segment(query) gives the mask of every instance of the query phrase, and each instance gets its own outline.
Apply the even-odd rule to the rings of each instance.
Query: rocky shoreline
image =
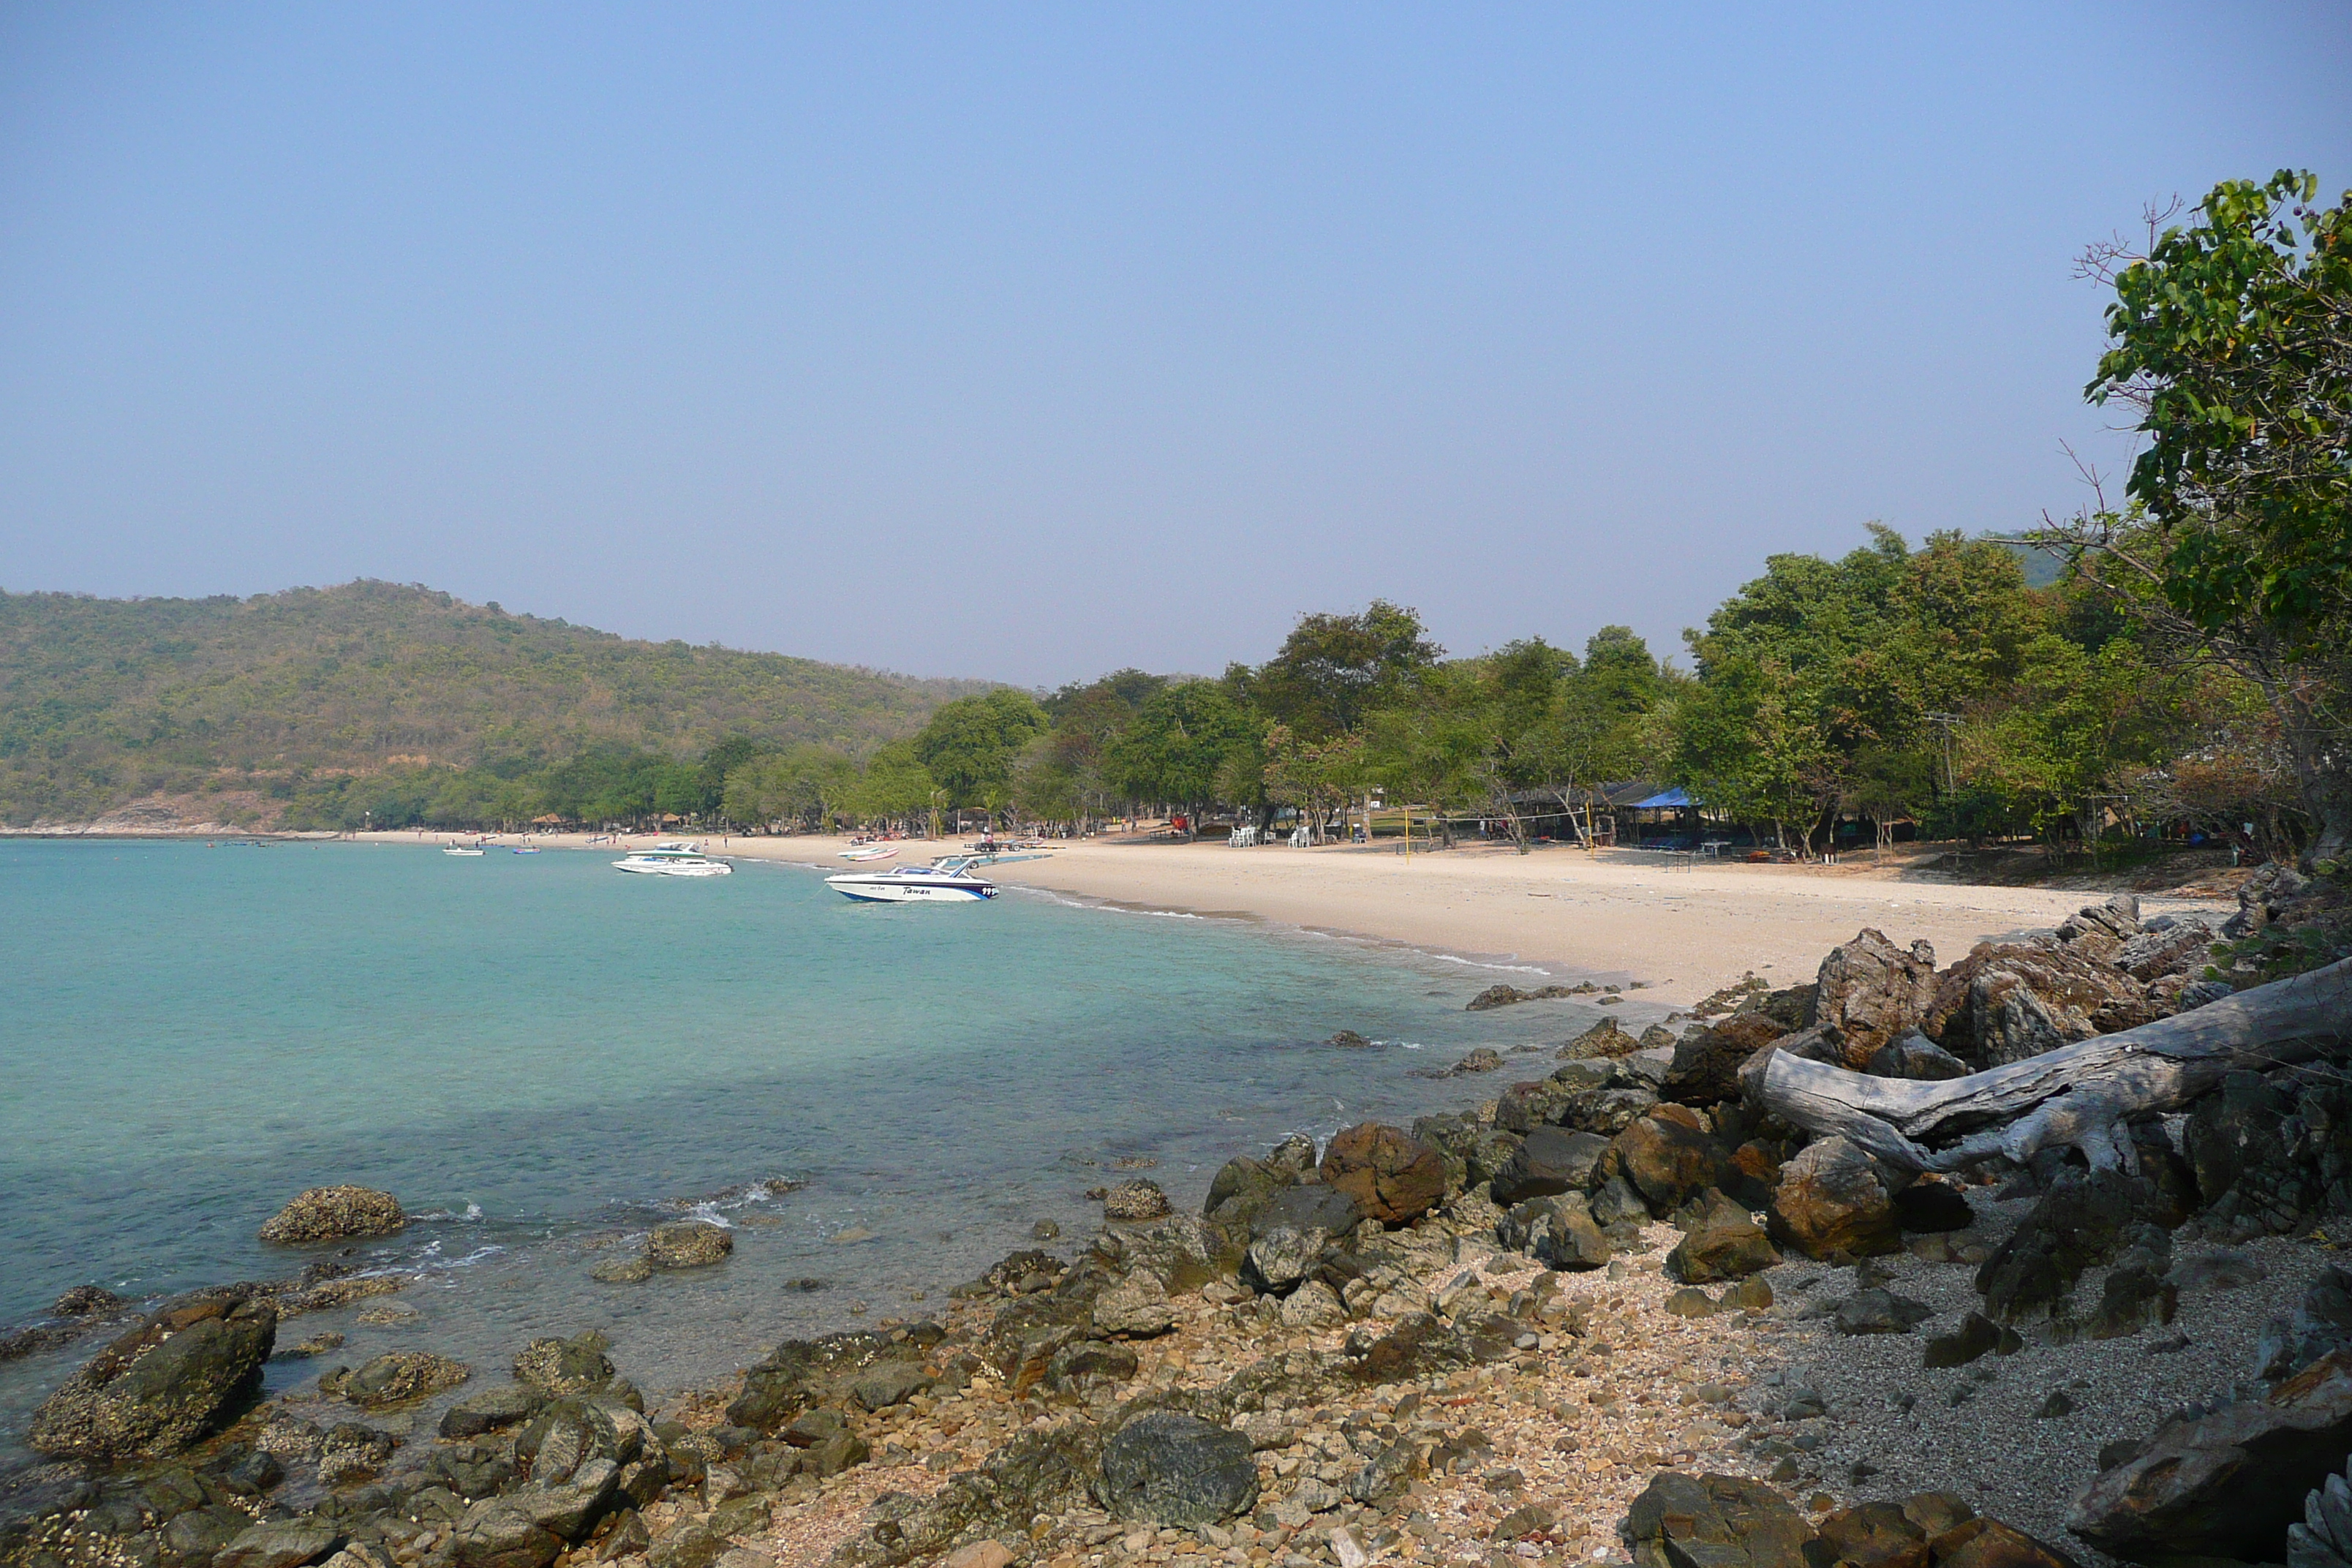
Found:
[[[46,1568],[481,1568],[1003,1564],[1623,1562],[1653,1568],[2005,1568],[2095,1561],[2330,1562],[2326,1510],[2287,1552],[2307,1493],[2352,1458],[2352,1279],[2330,1263],[2352,1202],[2352,1092],[2333,1066],[2239,1074],[2185,1112],[2134,1127],[2135,1172],[2091,1172],[2055,1156],[2028,1168],[1912,1179],[1836,1138],[1806,1139],[1752,1103],[1759,1065],[1784,1048],[1890,1076],[1944,1077],[2199,1004],[2343,936],[2341,890],[2282,874],[2254,880],[2223,930],[2151,922],[2117,899],[2040,938],[1981,947],[1948,970],[1870,931],[1831,954],[1810,986],[1730,988],[1682,1029],[1594,1027],[1476,1113],[1348,1129],[1320,1149],[1299,1137],[1224,1166],[1199,1213],[1175,1213],[1148,1180],[1106,1189],[1102,1230],[1071,1250],[1018,1252],[956,1291],[937,1317],[785,1342],[732,1384],[650,1408],[593,1331],[522,1345],[503,1378],[423,1351],[331,1366],[335,1333],[281,1348],[283,1322],[387,1289],[324,1258],[295,1279],[192,1293],[141,1316],[44,1405],[31,1438],[50,1462],[14,1478],[0,1503],[0,1560]],[[396,1223],[386,1194],[307,1194],[270,1225],[308,1244]],[[666,1226],[628,1273],[724,1266],[724,1226]],[[295,1353],[321,1363],[317,1380],[257,1403],[262,1362]],[[121,1306],[81,1292],[36,1333],[81,1334]]]

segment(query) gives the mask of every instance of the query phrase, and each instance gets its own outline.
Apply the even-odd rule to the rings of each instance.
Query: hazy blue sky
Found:
[[[1455,651],[1629,621],[1664,649],[1775,550],[1845,550],[1873,517],[1905,530],[2013,528],[2080,500],[2062,441],[2114,468],[2129,449],[2078,396],[2100,346],[2100,295],[2069,270],[2084,241],[2133,224],[2144,201],[2292,164],[2352,184],[2352,5],[2067,5],[1856,7],[953,7],[26,5],[0,10],[0,586],[154,595],[240,593],[377,575],[611,628],[938,672],[1051,683],[1122,664],[1206,671],[1269,653],[1297,612],[1386,596],[1416,605]]]

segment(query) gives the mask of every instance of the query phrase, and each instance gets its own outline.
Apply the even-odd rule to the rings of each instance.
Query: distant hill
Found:
[[[360,773],[425,762],[463,767],[550,761],[592,746],[620,744],[688,757],[730,734],[781,742],[818,742],[856,753],[915,731],[940,702],[990,689],[993,682],[920,679],[774,654],[644,641],[463,602],[425,587],[365,581],[245,598],[111,600],[64,594],[0,594],[0,823],[88,817],[154,793],[248,786],[304,773]]]
[[[2067,560],[2061,551],[2016,536],[1989,533],[1981,537],[2003,546],[2018,558],[2029,587],[2042,588],[2053,586],[2063,579],[2067,569]]]

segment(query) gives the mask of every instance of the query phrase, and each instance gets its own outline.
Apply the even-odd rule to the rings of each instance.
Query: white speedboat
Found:
[[[482,858],[485,854],[485,850],[478,846],[466,846],[456,844],[443,846],[442,853],[448,856],[466,858]]]
[[[929,867],[900,866],[880,872],[841,872],[825,878],[827,885],[852,900],[890,902],[972,902],[996,897],[997,886],[972,875],[958,858],[951,858]]]
[[[612,863],[614,867],[625,872],[683,877],[709,877],[731,875],[732,866],[724,861],[712,859],[702,854],[695,844],[684,841],[660,843],[651,849],[634,851],[624,858]]]
[[[897,847],[882,845],[868,845],[840,851],[839,858],[851,862],[863,862],[887,859],[896,856],[898,852]]]

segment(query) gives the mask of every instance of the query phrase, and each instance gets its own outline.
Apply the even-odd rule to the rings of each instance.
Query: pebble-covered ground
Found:
[[[1976,1190],[1977,1226],[1866,1265],[1874,1283],[1934,1309],[1934,1317],[1906,1334],[1843,1335],[1824,1310],[1857,1289],[1855,1270],[1797,1259],[1768,1270],[1771,1306],[1692,1318],[1669,1311],[1662,1260],[1680,1235],[1664,1224],[1648,1227],[1640,1248],[1601,1270],[1540,1279],[1536,1264],[1434,1216],[1416,1228],[1431,1261],[1419,1279],[1432,1300],[1454,1312],[1495,1310],[1530,1285],[1545,1289],[1537,1342],[1504,1363],[1250,1417],[1263,1493],[1254,1514],[1222,1527],[1149,1530],[1086,1510],[1036,1521],[1028,1538],[1003,1541],[1013,1560],[1057,1568],[1111,1563],[1594,1563],[1625,1558],[1618,1531],[1632,1500],[1662,1468],[1764,1478],[1814,1513],[1867,1499],[1943,1489],[2089,1563],[2098,1560],[2063,1532],[2070,1500],[2095,1474],[2103,1443],[2144,1435],[2181,1405],[2222,1397],[2252,1374],[2255,1340],[2266,1320],[2285,1314],[2327,1258],[2324,1243],[2273,1239],[2225,1249],[2179,1235],[2174,1265],[2189,1281],[2176,1322],[2114,1340],[2053,1342],[2047,1331],[2027,1330],[2022,1349],[1952,1369],[1923,1370],[1923,1345],[1978,1304],[1969,1262],[2002,1238],[2031,1205]],[[1075,1410],[1021,1399],[985,1376],[953,1398],[921,1397],[859,1421],[875,1459],[825,1482],[797,1476],[776,1501],[769,1531],[740,1538],[749,1551],[790,1568],[820,1563],[863,1528],[865,1510],[886,1491],[927,1495],[1025,1428],[1075,1419]],[[1174,1331],[1137,1343],[1137,1377],[1100,1397],[1097,1415],[1153,1385],[1209,1388],[1258,1359],[1296,1349],[1334,1350],[1362,1323],[1290,1332],[1221,1282],[1180,1301]],[[1417,1429],[1466,1458],[1370,1507],[1346,1499],[1345,1481],[1389,1438]],[[1001,1301],[959,1303],[948,1319],[953,1336],[977,1335]],[[664,1503],[649,1521],[656,1532],[692,1511],[686,1500]],[[2096,1300],[2095,1272],[2077,1296]]]

